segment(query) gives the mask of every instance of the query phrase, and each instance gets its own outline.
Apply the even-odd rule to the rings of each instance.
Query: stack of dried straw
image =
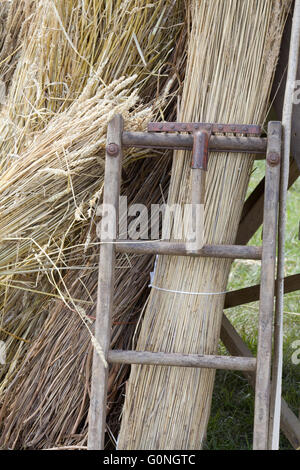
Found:
[[[110,1],[55,0],[32,2],[25,0],[12,2],[6,23],[7,30],[11,30],[16,17],[12,14],[21,2],[30,12],[17,47],[18,59],[6,102],[0,117],[1,151],[1,244],[0,277],[1,299],[1,338],[6,342],[7,360],[0,385],[2,429],[0,445],[4,447],[49,447],[55,445],[81,444],[85,442],[89,391],[91,344],[97,278],[98,242],[95,233],[95,210],[102,196],[106,125],[113,113],[123,113],[128,129],[142,129],[150,117],[163,116],[167,105],[169,116],[173,111],[172,103],[184,59],[184,5],[173,1],[161,1],[151,4],[142,0]],[[133,334],[135,318],[141,309],[152,263],[150,259],[132,259],[120,256],[119,263],[113,338],[118,347],[127,347]],[[160,200],[162,191],[157,182],[166,188],[168,159],[144,160],[150,152],[141,151],[125,155],[124,189],[130,197],[146,203]],[[114,397],[124,380],[126,369],[114,368],[111,372],[110,384]]]
[[[86,446],[93,333],[99,244],[95,234],[95,210],[102,197],[106,124],[114,113],[122,113],[128,129],[143,129],[148,119],[174,119],[186,55],[188,59],[179,119],[184,121],[260,122],[264,119],[283,26],[290,0],[220,1],[194,0],[189,1],[161,0],[150,3],[144,0],[14,0],[5,4],[0,12],[1,38],[0,71],[8,95],[0,115],[0,172],[0,244],[1,338],[6,342],[7,366],[1,369],[0,398],[2,406],[0,446],[6,448],[46,448],[56,446]],[[200,448],[205,435],[214,378],[213,372],[133,366],[128,385],[119,442],[119,448]],[[138,349],[214,353],[217,346],[223,302],[223,296],[181,295],[152,290],[147,303],[138,340]],[[251,167],[251,158],[240,155],[210,155],[205,221],[207,243],[233,243]],[[112,346],[125,349],[131,344],[136,322],[146,299],[149,274],[154,262],[150,257],[118,257]],[[225,291],[230,264],[222,260],[189,260],[161,257],[156,270],[155,285],[169,289],[200,292]],[[155,152],[137,151],[125,155],[122,191],[132,200],[148,204],[159,201],[168,188],[168,158],[151,159]],[[110,371],[109,385],[110,401],[108,430],[113,443],[117,439],[122,401],[122,388],[128,374],[126,368],[113,366]],[[185,153],[177,152],[173,164],[169,201],[184,203],[189,192],[189,159]]]
[[[266,115],[270,88],[278,55],[282,31],[290,2],[270,0],[246,1],[228,0],[211,1],[193,0],[190,5],[191,29],[188,48],[188,59],[179,120],[185,122],[262,123]],[[190,259],[164,256],[159,258],[155,275],[154,285],[173,292],[160,291],[153,288],[148,300],[137,345],[138,350],[208,354],[216,354],[220,330],[224,297],[221,293],[225,291],[231,262],[221,259]],[[213,370],[144,366],[133,366],[128,384],[118,448],[125,449],[198,449],[202,447],[209,417],[210,405],[215,374]],[[253,159],[248,156],[237,154],[220,155],[211,154],[209,158],[205,207],[205,239],[208,244],[230,244],[234,243]],[[188,203],[190,180],[190,160],[187,153],[175,152],[169,195],[169,202]],[[185,294],[179,291],[198,293],[193,295]]]

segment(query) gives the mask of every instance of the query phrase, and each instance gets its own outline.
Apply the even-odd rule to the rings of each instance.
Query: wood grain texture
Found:
[[[255,391],[255,406],[253,448],[256,450],[264,450],[268,449],[269,426],[271,363],[272,355],[272,330],[274,299],[275,272],[277,225],[279,190],[280,165],[271,165],[269,159],[271,154],[280,154],[281,146],[282,127],[280,122],[269,122],[268,127],[268,145],[266,165],[266,176],[264,206],[263,239],[263,248],[261,274],[260,303],[259,316],[256,383]]]
[[[188,367],[201,368],[223,369],[230,370],[256,371],[256,359],[252,357],[235,357],[215,355],[186,354],[172,353],[165,353],[142,351],[132,351],[110,350],[108,356],[109,361],[113,363],[134,364],[142,364],[162,366]]]
[[[105,360],[107,360],[107,354],[110,347],[114,281],[115,273],[115,243],[103,243],[100,248],[100,255],[98,285],[98,291],[96,315],[95,332],[95,340],[102,349]],[[100,450],[104,448],[104,441],[106,420],[108,368],[99,354],[96,347],[94,348],[90,405],[89,416],[88,449],[93,450]],[[118,212],[122,158],[121,135],[123,128],[123,120],[120,115],[116,115],[108,125],[107,136],[107,145],[114,143],[119,146],[119,151],[115,156],[111,156],[106,152],[105,177],[103,203],[110,204],[115,207],[117,214]]]
[[[243,259],[254,259],[258,260],[261,259],[262,253],[261,247],[251,246],[227,245],[204,245],[202,249],[194,252],[187,252],[186,243],[162,241],[134,241],[118,240],[116,243],[116,248],[117,252],[143,254],[163,254],[175,256],[186,256],[187,254],[192,257],[209,257],[220,258]]]
[[[122,142],[125,147],[150,148],[166,148],[180,150],[192,150],[193,146],[193,136],[189,134],[171,134],[144,132],[130,132],[124,131],[122,137]],[[213,136],[210,137],[209,146],[209,150],[216,152],[216,151],[225,153],[229,151],[234,152],[242,152],[256,154],[261,154],[264,159],[267,145],[267,138],[250,137]]]

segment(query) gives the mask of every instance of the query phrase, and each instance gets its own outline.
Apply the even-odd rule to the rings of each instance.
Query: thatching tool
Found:
[[[228,133],[245,134],[260,134],[260,127],[255,125],[229,125],[223,124],[201,123],[152,122],[148,124],[148,132],[154,132],[177,133],[186,132],[191,133],[193,137],[192,159],[191,168],[191,182],[192,224],[192,231],[195,235],[195,241],[192,251],[187,244],[188,252],[200,250],[203,246],[204,242],[203,236],[203,232],[199,219],[203,212],[199,209],[204,206],[205,198],[205,184],[208,160],[209,147],[209,143],[212,133],[224,134]]]
[[[229,133],[234,135],[226,137],[227,143],[223,149],[223,153],[233,149],[240,152],[254,153],[266,150],[266,177],[264,207],[264,226],[262,247],[253,247],[233,245],[209,245],[190,253],[184,243],[154,241],[146,242],[118,240],[114,238],[101,244],[100,253],[99,280],[95,335],[98,345],[94,350],[88,444],[89,449],[103,449],[104,444],[107,398],[107,381],[108,373],[107,362],[114,363],[146,364],[150,365],[230,369],[256,372],[255,414],[254,421],[254,439],[253,448],[268,448],[268,438],[270,426],[269,416],[270,404],[272,341],[272,324],[274,297],[277,228],[282,127],[280,122],[269,122],[267,139],[262,139],[260,127],[253,125],[232,125],[193,123],[150,123],[146,133],[133,133],[123,132],[123,118],[117,114],[108,125],[106,161],[104,187],[104,204],[111,204],[118,214],[118,203],[120,192],[120,178],[123,146],[160,146],[164,148],[177,148],[181,140],[174,132],[194,132],[194,139],[185,142],[186,148],[194,149],[194,161],[192,171],[198,170],[205,171],[207,153],[211,146],[210,133]],[[257,358],[174,353],[170,354],[146,351],[122,351],[110,350],[111,320],[113,305],[115,251],[138,253],[217,257],[258,259],[262,259],[258,348]],[[197,187],[196,178],[193,180],[195,197],[203,199],[202,191]],[[222,152],[220,142],[225,137],[216,135],[214,144],[219,146],[218,151]],[[157,139],[156,132],[167,132],[163,139]]]

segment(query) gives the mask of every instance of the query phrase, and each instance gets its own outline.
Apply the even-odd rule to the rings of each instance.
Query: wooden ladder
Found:
[[[227,152],[244,152],[248,154],[266,154],[266,167],[262,247],[238,245],[205,245],[194,250],[188,249],[186,243],[163,241],[122,241],[114,237],[100,245],[100,256],[98,290],[95,331],[95,337],[102,350],[103,355],[94,349],[89,420],[88,449],[103,449],[106,424],[108,369],[107,363],[142,364],[166,366],[209,368],[248,371],[256,374],[253,449],[268,449],[272,431],[270,414],[273,321],[276,249],[282,130],[281,122],[269,122],[267,137],[261,137],[260,127],[253,125],[233,125],[198,123],[149,123],[147,132],[124,132],[122,115],[116,115],[108,124],[103,204],[112,206],[118,215],[123,147],[139,147],[181,149],[193,149],[192,172],[192,204],[200,204],[204,202],[205,172],[207,163],[208,151]],[[116,251],[143,254],[164,254],[180,256],[235,258],[261,260],[261,278],[257,358],[247,357],[169,353],[158,352],[110,350]]]

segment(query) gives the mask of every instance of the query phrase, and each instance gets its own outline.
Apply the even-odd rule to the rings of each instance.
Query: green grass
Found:
[[[206,448],[212,450],[228,450],[251,449],[252,445],[254,401],[253,391],[241,373],[226,371],[217,371],[210,419],[208,428]],[[292,363],[291,357],[294,351],[292,344],[296,339],[300,340],[300,291],[296,291],[285,296],[284,307],[284,353],[283,380],[283,396],[291,408],[298,417],[300,409],[300,366]],[[286,275],[300,273],[300,242],[298,238],[300,215],[300,178],[288,193],[287,214]],[[258,308],[258,301],[253,303],[227,310],[226,314],[253,353],[256,354],[257,340]],[[228,289],[236,289],[259,283],[260,277],[260,262],[239,260],[233,263],[228,285]],[[248,194],[252,191],[264,175],[264,161],[257,161],[252,174],[248,190]],[[250,245],[261,245],[261,227],[250,241]],[[281,435],[280,444],[280,449],[291,449],[292,447],[283,435]],[[220,343],[220,354],[227,354],[224,346]]]

